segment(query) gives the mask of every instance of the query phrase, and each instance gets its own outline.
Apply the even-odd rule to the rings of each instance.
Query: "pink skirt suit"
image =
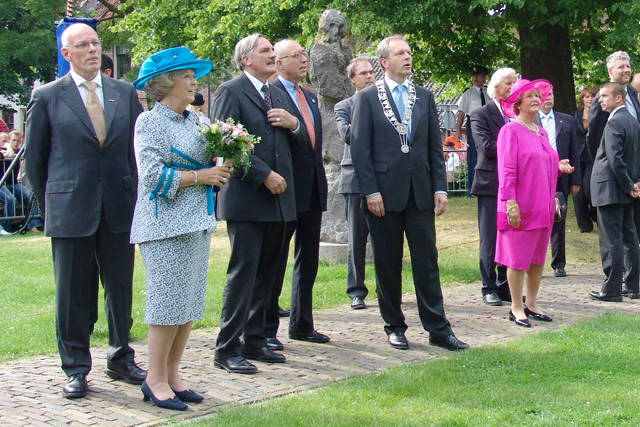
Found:
[[[495,262],[516,270],[528,270],[532,264],[544,265],[555,214],[555,197],[557,180],[560,175],[558,154],[549,144],[547,135],[543,128],[539,126],[539,135],[514,121],[503,126],[497,138],[498,190],[497,223],[497,236]],[[521,222],[519,227],[515,228],[509,224],[506,214],[506,202],[510,199],[515,199],[521,212]]]

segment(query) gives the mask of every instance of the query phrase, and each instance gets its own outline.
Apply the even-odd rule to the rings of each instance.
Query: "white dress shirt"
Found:
[[[86,103],[88,91],[82,84],[87,80],[71,69],[69,72],[72,78],[78,89],[83,102],[86,107]],[[91,81],[96,83],[97,85],[94,91],[98,97],[104,110],[105,101],[104,103],[104,97],[102,85],[102,75],[99,71],[97,74]]]

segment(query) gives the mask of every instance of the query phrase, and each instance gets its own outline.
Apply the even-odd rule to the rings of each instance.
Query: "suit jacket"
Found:
[[[402,153],[399,135],[385,115],[378,97],[377,86],[373,85],[356,93],[352,116],[351,150],[356,174],[363,198],[377,192],[381,193],[386,211],[397,212],[404,210],[407,204],[412,186],[417,208],[421,211],[434,209],[433,195],[437,191],[446,191],[447,187],[437,112],[432,92],[416,85],[416,99],[411,118],[412,135],[409,142],[410,150],[408,154]],[[385,84],[390,104],[397,119],[401,121],[390,90]],[[366,200],[363,200],[362,208],[366,208]]]
[[[301,89],[305,96],[308,105],[313,115],[315,132],[315,150],[312,148],[310,139],[304,146],[292,146],[291,152],[292,156],[296,204],[297,212],[304,212],[308,211],[311,205],[312,189],[314,181],[317,182],[320,206],[324,212],[327,206],[328,183],[327,183],[323,159],[322,140],[322,126],[321,115],[318,106],[317,99],[312,93],[302,87]],[[304,121],[301,113],[292,99],[291,105],[297,118],[302,125],[304,125]],[[281,82],[278,78],[273,81],[272,85],[277,87],[290,96]]]
[[[221,120],[231,118],[243,124],[249,133],[261,137],[261,142],[255,146],[254,153],[250,155],[252,165],[244,179],[244,170],[234,170],[229,181],[220,191],[218,204],[220,217],[228,220],[266,222],[294,221],[297,217],[291,147],[302,147],[310,143],[307,132],[302,128],[297,137],[288,129],[271,126],[266,117],[268,106],[244,72],[235,78],[220,85],[213,96],[211,117]],[[274,195],[262,184],[272,170],[284,178],[287,184],[286,190],[278,195]],[[288,95],[273,85],[269,85],[273,107],[286,109],[294,115],[294,110]]]
[[[596,153],[591,179],[592,202],[593,206],[603,206],[613,204],[625,204],[632,203],[634,199],[629,194],[635,183],[639,181],[639,172],[640,164],[638,144],[640,136],[640,123],[623,107],[614,114],[607,122],[604,129],[602,142]]]
[[[341,169],[338,193],[342,194],[352,194],[360,192],[355,173],[352,160],[350,142],[351,144],[351,114],[356,95],[350,97],[335,104],[334,108],[339,136],[344,140],[345,144],[343,155],[341,162]]]
[[[583,110],[576,110],[573,114],[574,123],[576,130],[578,141],[580,155],[579,155],[581,163],[592,163],[592,157],[589,152],[589,150],[586,143],[587,139],[587,130],[583,126],[583,119],[582,121]]]
[[[26,128],[26,172],[45,217],[45,235],[53,237],[82,237],[95,234],[103,211],[110,231],[114,233],[122,233],[130,231],[137,190],[137,173],[133,145],[134,122],[142,110],[136,91],[131,84],[102,76],[103,86],[106,133],[105,145],[101,149],[86,108],[71,75],[67,74],[62,78],[35,89],[28,106]]]
[[[561,191],[566,197],[570,192],[571,185],[581,185],[580,146],[577,135],[577,125],[571,116],[554,110],[555,123],[556,146],[559,159],[569,159],[570,164],[576,168],[572,174],[563,174],[558,178],[557,187],[557,191]],[[535,121],[538,126],[542,126],[540,115],[536,115]]]
[[[484,106],[473,111],[470,116],[471,126],[477,152],[477,163],[475,167],[475,173],[471,191],[471,195],[482,196],[497,196],[498,190],[498,181],[497,158],[496,141],[500,130],[504,124],[504,119],[501,112],[492,100]]]
[[[602,110],[599,102],[599,91],[598,91],[590,108],[589,115],[589,127],[587,133],[587,146],[593,161],[595,157],[603,135],[603,131],[610,113],[608,113]],[[638,119],[640,122],[640,104],[637,98],[637,91],[630,84],[626,84],[626,89],[635,108]]]

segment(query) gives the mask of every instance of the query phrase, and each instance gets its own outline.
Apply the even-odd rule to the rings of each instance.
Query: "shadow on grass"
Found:
[[[359,376],[318,389],[259,404],[222,410],[216,418],[189,425],[204,426],[242,426],[259,425],[282,426],[580,426],[640,426],[640,416],[637,408],[640,355],[640,317],[608,313],[564,329],[540,333],[504,343],[478,348],[432,361],[389,369],[379,374]]]

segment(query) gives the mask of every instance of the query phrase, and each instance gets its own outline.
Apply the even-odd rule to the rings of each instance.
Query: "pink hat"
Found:
[[[515,117],[515,113],[513,107],[520,95],[530,90],[535,89],[541,94],[541,102],[544,103],[551,92],[551,84],[547,80],[541,79],[530,81],[526,79],[521,79],[514,83],[510,90],[510,95],[504,100],[500,100],[503,111],[506,116],[511,118]]]

